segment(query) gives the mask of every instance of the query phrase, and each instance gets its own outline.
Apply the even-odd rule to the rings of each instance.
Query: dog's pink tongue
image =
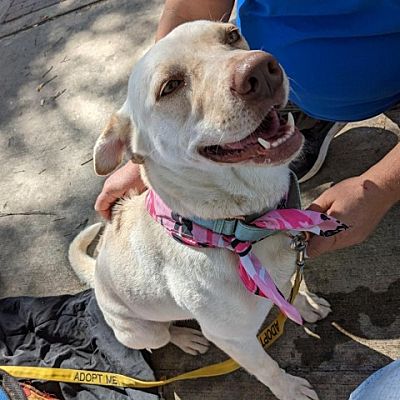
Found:
[[[271,111],[268,115],[265,121],[263,121],[259,127],[252,133],[241,141],[226,144],[221,147],[227,150],[239,150],[245,148],[246,146],[253,145],[258,143],[258,138],[260,137],[265,139],[269,139],[277,135],[280,125],[279,117],[276,111]]]

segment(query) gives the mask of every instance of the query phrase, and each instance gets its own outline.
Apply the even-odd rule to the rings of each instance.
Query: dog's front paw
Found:
[[[171,342],[185,352],[192,355],[204,354],[208,349],[210,344],[206,338],[203,335],[201,331],[185,327],[181,327],[171,326],[170,328]]]
[[[329,303],[325,299],[314,294],[310,292],[305,292],[301,291],[298,294],[294,302],[294,306],[298,309],[302,317],[306,322],[313,323],[319,320],[323,319],[332,311]]]
[[[282,375],[274,381],[274,385],[269,387],[278,399],[283,400],[319,400],[318,396],[308,381],[302,378],[294,376],[282,371]]]

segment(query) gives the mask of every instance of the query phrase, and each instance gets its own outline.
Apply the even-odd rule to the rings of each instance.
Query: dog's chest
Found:
[[[176,241],[166,234],[162,226],[156,225],[151,229],[153,237],[158,236],[157,258],[152,256],[149,260],[160,259],[160,254],[163,261],[163,275],[170,282],[174,282],[174,288],[179,287],[179,290],[185,291],[189,287],[193,290],[211,289],[219,291],[218,287],[229,286],[235,291],[244,287],[239,274],[239,257],[232,250],[216,248],[194,248]],[[276,285],[285,294],[289,294],[290,288],[290,281],[295,269],[295,254],[289,248],[290,241],[284,234],[278,234],[267,238],[253,245],[253,252],[268,271]],[[159,264],[156,268],[161,268]]]
[[[222,302],[221,297],[228,298],[232,296],[250,305],[257,301],[257,297],[248,292],[239,276],[239,256],[230,250],[215,248],[194,248],[178,242],[166,233],[164,227],[153,220],[146,212],[142,211],[135,215],[124,245],[118,239],[118,245],[126,256],[121,258],[115,245],[104,254],[111,253],[98,268],[98,273],[102,274],[103,270],[109,270],[109,260],[113,260],[112,275],[102,280],[104,285],[113,287],[137,315],[150,314],[154,320],[191,318],[195,316],[194,309],[209,307],[210,302]],[[286,297],[290,291],[290,279],[294,272],[294,254],[289,248],[289,239],[281,234],[276,234],[253,245],[254,253],[268,271],[277,286]],[[185,313],[189,308],[193,310],[189,314]],[[160,316],[159,309],[163,310]]]

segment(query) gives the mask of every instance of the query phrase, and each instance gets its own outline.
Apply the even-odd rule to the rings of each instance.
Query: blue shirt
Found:
[[[238,24],[244,36],[252,49],[261,49],[273,54],[284,68],[289,77],[292,90],[290,99],[308,114],[316,118],[337,121],[347,121],[362,120],[381,113],[400,101],[400,0],[238,0]]]

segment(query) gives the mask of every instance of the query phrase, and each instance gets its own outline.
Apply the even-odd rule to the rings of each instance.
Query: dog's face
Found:
[[[100,174],[108,174],[119,164],[124,147],[131,151],[134,162],[144,162],[148,157],[156,163],[172,169],[177,167],[198,168],[211,171],[217,165],[258,165],[269,166],[286,164],[298,154],[302,145],[302,136],[295,128],[291,117],[288,122],[279,117],[278,110],[286,104],[288,96],[288,81],[283,70],[272,56],[262,51],[250,51],[247,44],[234,25],[204,21],[198,21],[179,26],[166,37],[158,42],[137,64],[130,78],[127,100],[122,109],[113,118],[96,144],[95,153],[96,171]]]

